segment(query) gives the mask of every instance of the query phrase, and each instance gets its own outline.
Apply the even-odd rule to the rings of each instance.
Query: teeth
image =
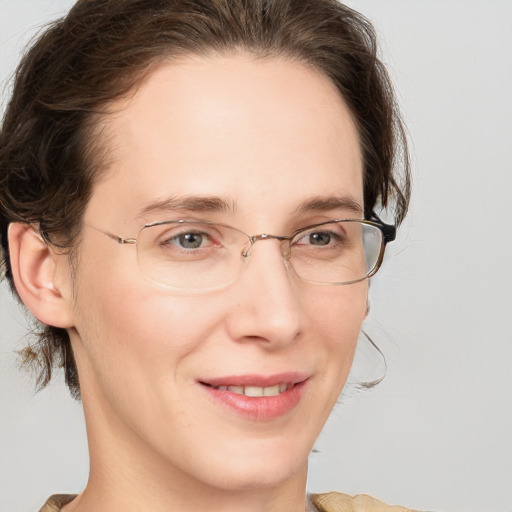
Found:
[[[260,397],[264,396],[264,388],[253,386],[245,386],[243,393],[245,396],[256,397]]]
[[[278,396],[276,395],[280,394],[280,386],[278,385],[273,386],[264,388],[263,389],[263,395],[266,396]]]
[[[243,395],[251,397],[265,397],[276,396],[284,392],[289,388],[288,384],[280,384],[272,386],[265,387],[249,386],[219,386],[215,388],[221,390],[226,390],[234,393]]]

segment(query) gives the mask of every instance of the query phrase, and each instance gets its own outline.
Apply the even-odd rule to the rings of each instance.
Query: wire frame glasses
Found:
[[[281,253],[286,266],[305,282],[321,285],[344,285],[358,282],[375,274],[381,265],[386,244],[395,238],[395,227],[384,223],[373,214],[371,220],[340,219],[323,222],[302,228],[287,236],[265,234],[249,235],[238,229],[225,224],[186,219],[155,222],[143,226],[136,238],[123,238],[108,232],[94,228],[121,244],[136,245],[138,263],[142,274],[156,282],[172,288],[192,291],[209,290],[224,287],[234,282],[251,255],[254,244],[259,241],[272,240],[280,244]]]

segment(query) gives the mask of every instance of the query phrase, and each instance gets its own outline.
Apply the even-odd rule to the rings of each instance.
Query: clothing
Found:
[[[411,509],[398,506],[389,506],[367,495],[359,495],[352,497],[348,495],[335,492],[321,494],[314,494],[310,496],[310,500],[318,512],[416,512]]]
[[[367,495],[360,495],[353,497],[343,494],[334,492],[323,494],[313,494],[309,496],[309,500],[313,507],[313,511],[322,512],[414,512],[413,510],[397,506],[389,506]],[[74,499],[75,495],[54,495],[48,499],[45,505],[41,508],[39,512],[59,512],[63,506],[67,504]]]
[[[63,506],[71,502],[77,495],[54,495],[50,497],[39,511],[40,512],[59,512]]]

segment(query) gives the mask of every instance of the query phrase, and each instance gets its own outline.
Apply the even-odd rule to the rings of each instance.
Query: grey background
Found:
[[[384,268],[371,285],[371,313],[366,327],[387,356],[388,372],[384,382],[371,392],[357,393],[349,386],[317,444],[318,453],[312,454],[309,490],[372,494],[387,502],[441,512],[512,511],[512,204],[512,1],[506,0],[353,0],[347,3],[372,19],[381,38],[383,58],[393,76],[410,133],[414,173],[414,195],[411,213],[389,252]],[[23,345],[26,328],[23,315],[11,299],[4,283],[0,288],[0,512],[36,511],[49,493],[79,491],[86,483],[88,467],[83,420],[79,405],[71,401],[60,379],[43,392],[35,395],[30,377],[17,371],[15,350]],[[22,47],[44,21],[52,19],[73,3],[69,0],[0,0],[0,79],[3,85],[15,66]],[[354,378],[371,378],[374,359],[362,343]]]

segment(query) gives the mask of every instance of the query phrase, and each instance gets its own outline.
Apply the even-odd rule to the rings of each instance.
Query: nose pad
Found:
[[[250,244],[242,249],[241,254],[242,258],[244,258],[244,260],[248,260],[250,256],[250,253],[252,249],[253,243],[250,243]]]
[[[291,247],[287,239],[281,241],[281,252],[282,256],[285,261],[287,268],[290,268],[291,264]]]

